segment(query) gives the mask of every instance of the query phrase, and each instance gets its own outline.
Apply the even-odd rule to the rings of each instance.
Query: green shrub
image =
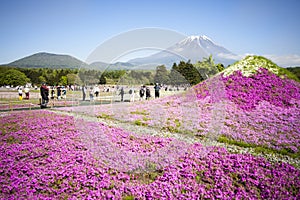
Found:
[[[105,113],[101,113],[101,115],[98,115],[97,118],[109,119],[113,119],[113,117],[112,116]]]
[[[132,195],[129,195],[122,197],[122,200],[134,200],[136,198]]]
[[[135,120],[134,123],[135,125],[142,126],[147,126],[147,124],[146,123],[141,121],[142,120]]]

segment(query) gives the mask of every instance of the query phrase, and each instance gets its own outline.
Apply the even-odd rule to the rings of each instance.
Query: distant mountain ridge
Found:
[[[200,61],[204,58],[208,58],[211,54],[216,64],[217,63],[221,63],[226,66],[235,62],[236,55],[225,48],[214,43],[209,37],[204,35],[200,36],[190,36],[168,48],[155,54],[141,58],[132,59],[127,62],[105,63],[100,61],[88,64],[70,55],[64,55],[42,52],[31,55],[17,60],[6,65],[7,66],[26,68],[53,68],[60,69],[68,68],[72,69],[79,68],[106,70],[114,70],[123,69],[127,70],[134,69],[155,69],[159,65],[165,65],[169,70],[174,63],[178,63],[182,60],[189,60],[193,63]]]
[[[81,69],[79,68],[89,69],[106,70],[106,69],[113,70],[124,69],[128,69],[135,68],[133,67],[135,66],[130,63],[124,62],[118,62],[111,64],[110,64],[103,62],[96,62],[89,64],[86,63],[72,56],[68,55],[55,54],[51,53],[44,52],[40,52],[17,60],[8,64],[3,65],[3,66],[7,66],[23,68],[41,68],[64,69]]]
[[[68,68],[73,69],[82,67],[86,67],[89,65],[84,62],[76,58],[69,55],[54,54],[50,53],[42,52],[41,53],[37,53],[30,56],[25,57],[8,64],[6,65],[9,66],[13,66],[23,68],[63,68],[61,69]]]

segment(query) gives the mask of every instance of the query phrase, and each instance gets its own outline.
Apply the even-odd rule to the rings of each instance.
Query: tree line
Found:
[[[73,84],[77,81],[79,81],[78,73],[78,69],[59,69],[37,68],[20,68],[1,66],[0,69],[0,86],[7,85],[11,86],[26,85],[27,83],[31,83],[33,85],[40,85],[44,82],[50,85],[66,85]]]
[[[108,70],[104,71],[85,69],[60,69],[38,68],[17,68],[1,66],[0,69],[0,86],[7,85],[24,85],[29,82],[33,85],[40,85],[44,82],[50,85],[82,85],[105,84],[135,85],[140,84],[145,84],[150,85],[156,83],[174,85],[180,85],[185,84],[194,85],[210,77],[223,70],[224,68],[223,63],[215,64],[211,55],[207,58],[203,58],[203,60],[192,64],[190,60],[186,62],[181,60],[179,63],[174,63],[169,71],[165,65],[156,66],[156,70]]]
[[[168,71],[164,65],[159,66],[156,68],[156,72],[154,77],[154,81],[157,83],[161,83],[173,85],[180,85],[185,84],[194,85],[224,70],[224,68],[223,64],[215,64],[213,59],[210,55],[209,58],[204,58],[201,62],[199,61],[193,64],[192,64],[190,60],[186,62],[185,61],[181,61],[177,64],[178,63],[174,63],[170,71]]]
[[[141,84],[150,85],[156,83],[174,85],[180,85],[185,84],[194,85],[224,70],[224,67],[222,63],[215,64],[211,54],[208,58],[203,58],[203,60],[192,64],[190,60],[186,62],[181,60],[179,63],[174,63],[169,71],[166,66],[162,65],[156,67],[156,70],[108,70],[104,71],[87,69],[73,69],[63,68],[59,69],[45,68],[18,68],[9,66],[0,66],[0,86],[10,85],[11,86],[25,85],[30,82],[33,85],[40,85],[44,82],[50,85],[84,85],[105,84],[134,85]],[[300,67],[286,68],[286,69],[296,75],[300,80]]]
[[[11,86],[26,85],[27,83],[31,83],[31,85],[41,85],[42,83],[46,83],[53,86],[60,85],[83,85],[106,84],[116,84],[125,78],[127,80],[124,82],[131,84],[136,84],[139,82],[137,80],[142,77],[142,81],[146,84],[150,82],[151,79],[153,79],[153,72],[143,71],[112,70],[102,71],[97,70],[81,69],[60,69],[38,68],[20,68],[4,66],[0,66],[0,86]]]
[[[60,69],[38,68],[17,68],[1,66],[0,69],[0,86],[8,85],[12,86],[23,85],[30,83],[33,85],[40,85],[44,82],[50,85],[82,85],[105,84],[115,84],[130,85],[145,84],[150,85],[155,83],[176,85],[187,84],[194,85],[200,82],[224,69],[222,64],[215,65],[211,56],[210,57],[194,64],[189,61],[186,62],[182,61],[178,63],[174,63],[171,69],[169,70],[163,65],[157,66],[156,70],[110,70],[104,71],[84,69]]]

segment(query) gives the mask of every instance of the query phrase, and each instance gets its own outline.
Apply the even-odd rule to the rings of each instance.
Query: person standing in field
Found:
[[[146,100],[149,100],[151,96],[150,89],[149,87],[146,87]]]
[[[94,99],[94,92],[93,87],[90,87],[89,93],[90,99],[90,101],[93,101]]]
[[[55,90],[54,86],[51,86],[51,99],[54,99],[55,97]]]
[[[125,94],[124,89],[125,88],[121,87],[119,95],[121,95],[121,102],[125,101],[124,100],[124,92]]]
[[[18,89],[19,100],[22,100],[23,99],[22,95],[23,95],[22,87],[20,86]]]
[[[56,87],[57,91],[57,99],[60,100],[61,98],[61,87],[59,86]]]
[[[141,86],[139,93],[140,97],[140,101],[143,100],[145,92],[145,86]]]
[[[100,87],[99,89],[98,85],[95,85],[94,90],[94,94],[96,97],[97,98],[98,98],[100,91]]]
[[[49,96],[48,98],[49,94],[49,90],[46,84],[44,82],[40,88],[40,92],[42,100],[41,103],[41,108],[46,108],[47,106],[48,101],[49,103]]]
[[[135,91],[133,87],[132,88],[131,87],[129,91],[130,97],[130,102],[134,102],[135,100]]]
[[[83,99],[81,100],[85,101],[86,95],[86,89],[85,85],[82,85],[82,89]]]
[[[61,91],[63,100],[64,99],[66,99],[66,93],[67,91],[65,86],[62,86]]]
[[[159,98],[160,94],[159,95],[160,89],[160,87],[158,83],[156,83],[154,87],[155,93],[155,98]]]
[[[26,86],[24,90],[26,97],[25,97],[28,101],[29,99],[29,93],[30,89]]]

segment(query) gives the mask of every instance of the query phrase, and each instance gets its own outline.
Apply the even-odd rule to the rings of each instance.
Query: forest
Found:
[[[63,68],[59,69],[45,68],[19,68],[8,66],[0,66],[0,86],[14,86],[30,84],[39,86],[43,82],[49,85],[82,85],[105,84],[113,84],[133,85],[142,84],[151,85],[155,83],[174,85],[180,85],[185,84],[194,85],[216,74],[224,69],[223,63],[215,64],[212,56],[209,57],[195,63],[181,61],[178,63],[174,63],[170,70],[164,65],[157,66],[155,70],[108,70],[104,71],[87,69],[73,69]],[[300,78],[300,67],[294,67],[292,68],[285,68]]]

